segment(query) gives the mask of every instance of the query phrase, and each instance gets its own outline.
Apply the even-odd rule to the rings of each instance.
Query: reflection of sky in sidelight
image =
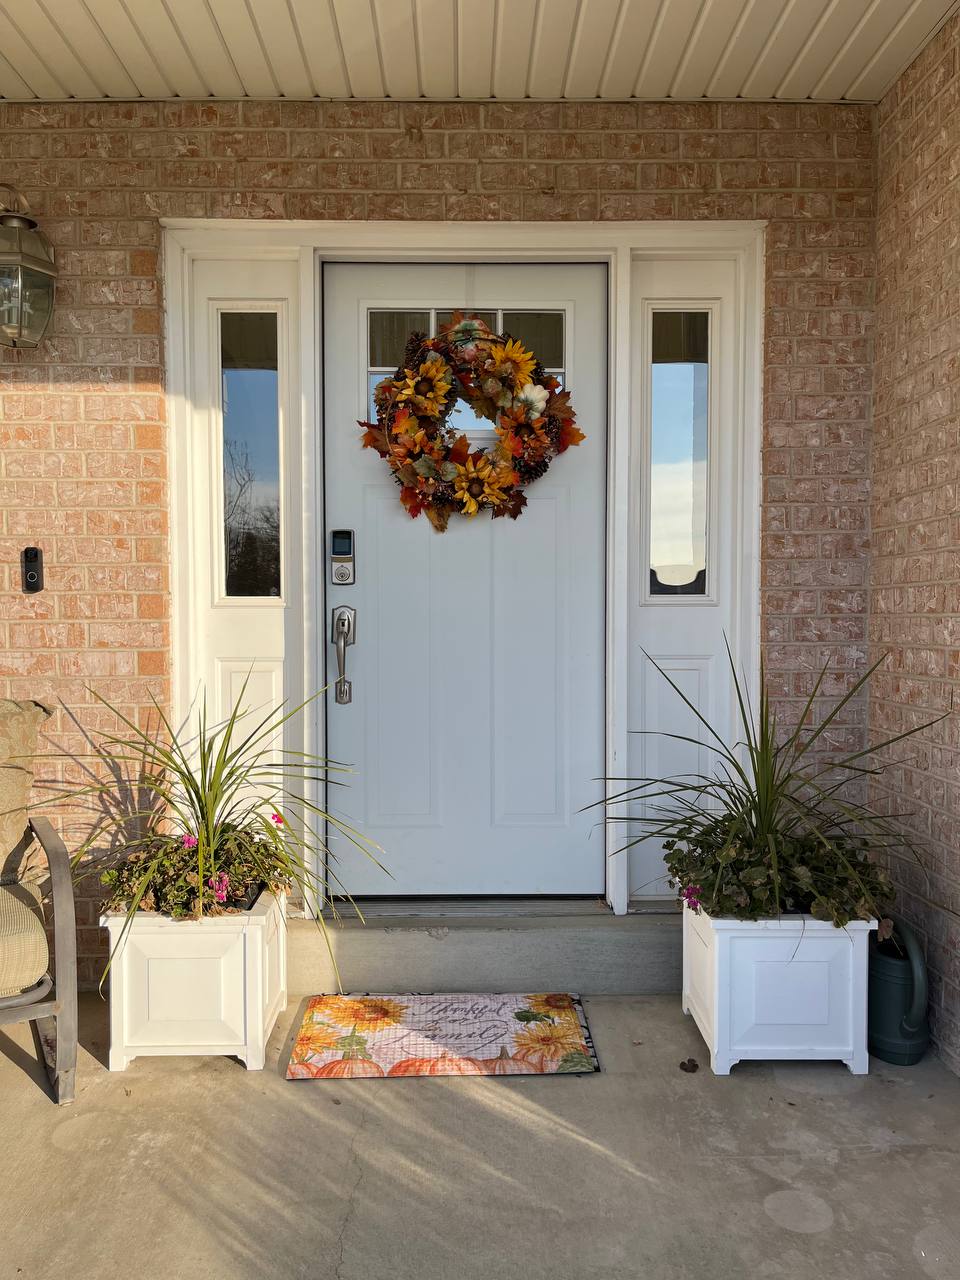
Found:
[[[705,565],[706,541],[707,367],[705,363],[676,363],[655,363],[652,367],[651,511],[651,565],[664,583],[679,584],[690,582]]]
[[[267,369],[223,369],[223,398],[224,444],[245,451],[255,478],[253,488],[258,502],[277,501],[279,494],[278,386],[276,371]]]

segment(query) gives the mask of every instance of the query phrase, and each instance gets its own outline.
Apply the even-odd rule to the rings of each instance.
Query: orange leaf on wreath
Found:
[[[358,421],[358,426],[365,430],[362,439],[362,446],[373,448],[383,457],[387,457],[391,452],[386,432],[376,424]]]
[[[466,436],[461,434],[456,440],[450,448],[447,459],[460,467],[465,464],[470,453],[469,442]]]
[[[527,504],[527,499],[521,490],[516,489],[505,495],[504,499],[492,509],[492,518],[508,516],[513,520],[517,519]]]
[[[556,452],[561,453],[571,446],[577,445],[586,438],[585,434],[576,427],[573,422],[564,422],[560,429]]]
[[[429,498],[421,493],[416,489],[406,485],[401,488],[400,496],[401,502],[412,518],[417,518],[429,502]]]
[[[521,456],[523,452],[523,443],[520,438],[511,431],[508,431],[500,437],[505,452],[508,456],[517,458]]]
[[[414,432],[417,428],[417,419],[405,405],[397,410],[391,426],[391,430],[394,434],[398,435],[406,433],[410,434],[411,427]]]
[[[424,508],[426,516],[436,531],[441,532],[445,531],[449,522],[450,514],[450,508],[446,507],[439,507],[432,505],[426,505]]]
[[[560,420],[568,420],[572,421],[575,417],[575,412],[570,403],[570,391],[559,391],[549,397],[544,411],[547,416]]]

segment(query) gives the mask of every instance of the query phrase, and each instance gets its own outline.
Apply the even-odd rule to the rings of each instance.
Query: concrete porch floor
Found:
[[[496,1280],[702,1280],[870,1280],[960,1277],[960,1082],[932,1058],[909,1070],[873,1063],[870,1077],[852,1078],[841,1065],[740,1065],[727,1080],[679,1071],[681,1059],[708,1060],[700,1036],[673,996],[588,998],[585,1003],[604,1073],[586,1078],[285,1082],[279,1075],[302,1004],[293,1002],[273,1037],[266,1071],[250,1075],[230,1059],[142,1059],[114,1077],[105,1070],[106,1005],[91,995],[83,1000],[78,1102],[61,1110],[49,1102],[26,1024],[0,1030],[0,1280],[66,1275],[82,1280],[295,1280]]]

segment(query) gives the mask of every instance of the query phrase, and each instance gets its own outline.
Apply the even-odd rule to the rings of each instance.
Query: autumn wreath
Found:
[[[472,517],[489,508],[492,516],[518,518],[527,501],[522,488],[545,473],[554,457],[586,438],[576,426],[569,395],[516,338],[494,334],[481,319],[456,314],[434,339],[414,332],[406,344],[403,365],[374,388],[377,423],[360,422],[363,446],[375,449],[388,463],[401,490],[399,498],[412,518],[424,512],[437,532],[444,532],[453,513]],[[490,448],[472,448],[467,437],[450,426],[449,419],[458,400],[467,402],[477,417],[493,422],[497,440]]]

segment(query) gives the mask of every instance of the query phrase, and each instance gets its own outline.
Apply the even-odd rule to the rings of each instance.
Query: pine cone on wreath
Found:
[[[421,362],[421,355],[423,344],[427,337],[425,333],[414,331],[409,335],[404,349],[403,364],[405,368],[417,368]]]
[[[540,459],[532,460],[516,459],[513,466],[522,484],[527,484],[531,483],[545,474],[549,467],[549,459]]]

